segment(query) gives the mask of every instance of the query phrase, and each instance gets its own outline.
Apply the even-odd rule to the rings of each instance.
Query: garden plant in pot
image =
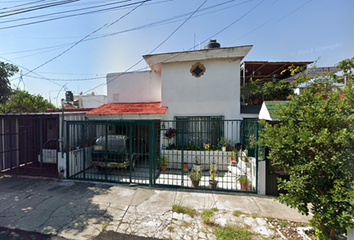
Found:
[[[217,186],[218,181],[216,181],[217,173],[217,168],[216,163],[211,163],[210,165],[210,169],[209,171],[210,175],[209,186],[210,188],[215,189]]]
[[[198,156],[195,157],[195,162],[193,166],[194,171],[199,171],[197,170],[201,169],[201,163]]]
[[[241,188],[243,191],[247,191],[250,190],[250,181],[247,177],[247,175],[243,175],[237,180],[240,182]]]
[[[228,154],[228,158],[230,159],[230,163],[232,164],[236,164],[237,162],[237,155],[238,157],[237,152],[237,150],[234,149],[231,153]]]
[[[199,183],[202,177],[202,168],[199,168],[196,172],[193,168],[190,173],[189,175],[188,173],[188,177],[191,179],[192,183],[193,188],[194,187],[198,187],[199,185]]]
[[[219,140],[219,145],[221,148],[224,153],[226,151],[226,147],[229,143],[230,142],[227,138],[223,137],[222,136],[220,142]]]
[[[169,159],[167,158],[169,157],[162,155],[164,156],[160,156],[159,160],[159,164],[161,169],[161,171],[167,171],[167,167]]]

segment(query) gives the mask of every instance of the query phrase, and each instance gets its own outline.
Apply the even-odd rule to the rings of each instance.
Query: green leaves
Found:
[[[0,104],[1,104],[5,103],[8,99],[12,91],[10,86],[9,77],[13,76],[18,70],[17,66],[7,63],[1,62],[0,60]]]
[[[269,158],[273,167],[290,174],[290,181],[279,181],[279,188],[286,190],[288,194],[279,196],[279,201],[298,210],[305,215],[310,212],[314,215],[312,222],[320,239],[330,239],[335,234],[342,234],[349,228],[354,227],[353,218],[352,206],[354,194],[352,184],[354,165],[354,118],[353,114],[354,106],[354,90],[351,82],[347,82],[347,87],[343,90],[336,89],[332,84],[335,80],[333,75],[325,75],[320,81],[315,83],[300,95],[291,96],[291,102],[283,106],[279,106],[278,114],[280,121],[277,125],[262,122],[264,126],[260,144],[265,145],[270,149]],[[308,75],[302,77],[308,80]],[[341,101],[340,94],[344,94]]]
[[[49,108],[55,109],[55,106],[46,100],[40,95],[33,95],[26,91],[22,91],[22,90],[17,89],[15,90],[14,90],[5,104],[0,105],[0,111],[3,113],[29,113],[44,112]]]

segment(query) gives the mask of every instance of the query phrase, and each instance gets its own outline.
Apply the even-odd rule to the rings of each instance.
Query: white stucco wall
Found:
[[[242,119],[240,112],[240,60],[222,59],[212,59],[207,60],[167,63],[162,64],[161,70],[162,86],[162,106],[168,107],[165,117],[166,120],[171,120],[178,116],[224,116],[224,119]],[[191,75],[190,70],[195,62],[199,62],[205,66],[206,70],[204,74],[198,78]]]
[[[107,75],[107,99],[108,103],[121,102],[121,103],[138,102],[161,102],[161,81],[160,74],[156,73],[152,71],[145,71],[143,72],[114,73]]]
[[[107,103],[107,96],[103,95],[96,95],[92,96],[82,96],[82,108],[96,108],[106,103]]]

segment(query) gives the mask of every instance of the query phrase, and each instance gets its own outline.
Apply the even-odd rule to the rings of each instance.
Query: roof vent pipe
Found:
[[[219,48],[220,48],[220,43],[219,43],[215,40],[209,40],[208,44],[207,45],[206,44],[204,48],[206,49]]]

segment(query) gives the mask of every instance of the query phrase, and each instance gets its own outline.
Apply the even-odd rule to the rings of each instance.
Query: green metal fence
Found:
[[[68,121],[65,141],[66,151],[66,174],[68,178],[75,179],[136,184],[159,185],[174,187],[194,187],[220,190],[256,192],[257,186],[258,157],[256,144],[259,126],[257,121],[223,120],[219,117],[179,117],[172,121]],[[201,177],[198,186],[194,186],[195,182],[190,178],[196,174]]]
[[[185,118],[181,117],[173,121],[161,121],[160,134],[161,150],[158,156],[160,158],[167,159],[167,171],[161,170],[155,180],[155,184],[160,185],[167,185],[187,187],[194,187],[196,172],[201,176],[197,188],[210,188],[216,190],[244,191],[255,192],[257,188],[257,182],[258,178],[257,173],[258,168],[257,159],[257,143],[259,124],[254,120],[241,121],[239,120],[223,120],[217,117],[212,118],[208,117],[202,118]],[[238,151],[237,146],[241,149]]]

